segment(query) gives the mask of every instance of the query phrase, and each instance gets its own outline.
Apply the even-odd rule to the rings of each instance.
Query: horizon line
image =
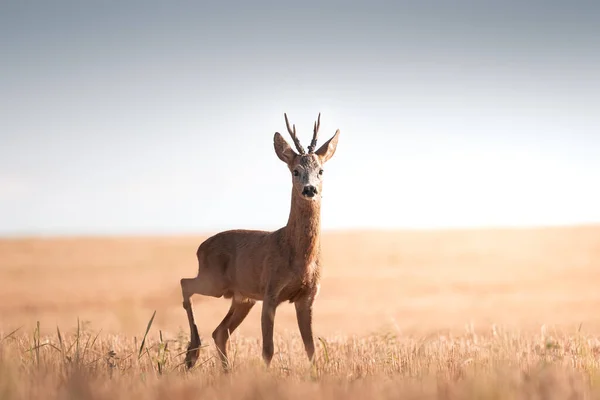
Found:
[[[468,226],[426,227],[421,228],[415,227],[370,227],[336,228],[321,229],[322,234],[330,235],[341,234],[396,233],[425,233],[483,231],[516,231],[539,230],[584,229],[596,228],[600,229],[600,222],[592,222],[588,223],[554,224],[510,225]],[[209,237],[221,232],[237,229],[208,230],[193,232],[186,231],[174,232],[150,232],[146,233],[140,232],[105,233],[54,233],[44,234],[40,233],[34,234],[6,234],[0,233],[0,241],[27,240],[33,240],[37,239],[44,240],[61,239],[65,240],[78,239],[113,239],[158,238]],[[263,229],[262,231],[272,232],[276,230],[269,230]],[[261,231],[261,229],[240,229],[247,230],[254,230]]]

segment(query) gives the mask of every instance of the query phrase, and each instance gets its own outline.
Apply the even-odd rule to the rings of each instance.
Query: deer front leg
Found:
[[[199,351],[201,343],[197,327],[194,320],[194,316],[191,301],[191,295],[192,293],[189,288],[191,279],[182,279],[181,284],[183,300],[183,308],[186,310],[190,329],[190,342],[186,351],[185,364],[188,369],[192,368],[196,362],[199,356]]]
[[[261,320],[261,324],[263,340],[263,347],[262,356],[268,368],[270,364],[274,353],[273,333],[274,327],[274,322],[277,304],[277,296],[273,295],[266,295],[263,301]]]
[[[304,345],[306,353],[311,363],[313,362],[315,349],[312,328],[312,310],[314,298],[312,296],[295,301],[295,304],[297,319],[300,332]]]
[[[187,368],[190,369],[194,366],[196,362],[199,357],[199,353],[201,345],[201,342],[196,324],[194,322],[193,312],[191,302],[185,303],[184,301],[184,307],[187,313],[190,326],[190,341],[186,352],[185,363]]]

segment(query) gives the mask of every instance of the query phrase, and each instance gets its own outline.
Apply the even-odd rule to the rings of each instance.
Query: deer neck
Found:
[[[293,249],[294,257],[308,263],[315,261],[318,257],[320,252],[320,210],[321,206],[320,199],[312,201],[301,198],[297,193],[292,194],[291,208],[288,222],[284,230],[287,241]]]

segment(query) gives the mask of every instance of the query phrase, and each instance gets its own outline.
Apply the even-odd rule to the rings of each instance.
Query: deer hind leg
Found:
[[[222,285],[217,285],[210,277],[200,275],[195,278],[184,278],[180,280],[183,299],[183,308],[186,310],[190,329],[190,342],[187,349],[185,362],[188,369],[192,368],[196,362],[199,356],[199,351],[201,343],[197,327],[194,320],[194,315],[192,307],[191,298],[192,294],[199,294],[208,296],[221,297],[223,293]]]
[[[245,299],[241,300],[234,297],[230,308],[226,316],[215,330],[212,335],[216,345],[224,371],[228,371],[230,367],[226,349],[228,340],[230,336],[243,321],[247,316],[255,304],[255,300]]]

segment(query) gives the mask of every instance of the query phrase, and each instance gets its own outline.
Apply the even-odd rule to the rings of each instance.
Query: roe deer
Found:
[[[312,307],[319,290],[321,264],[320,231],[320,218],[323,166],[334,154],[339,136],[339,130],[315,152],[320,124],[320,114],[314,125],[313,137],[306,153],[297,137],[295,125],[291,128],[286,114],[284,114],[287,129],[292,138],[298,153],[293,150],[277,131],[274,136],[274,147],[276,154],[289,168],[293,184],[289,218],[286,226],[273,232],[253,230],[232,230],[219,233],[205,240],[197,250],[199,269],[196,278],[181,279],[183,303],[189,322],[191,340],[188,347],[185,361],[187,368],[193,367],[199,355],[200,339],[194,320],[191,299],[192,294],[228,298],[232,299],[229,311],[212,334],[224,369],[229,370],[226,348],[229,336],[243,321],[257,301],[263,301],[261,323],[263,343],[262,356],[268,368],[274,353],[273,336],[274,320],[277,306],[286,301],[294,303],[300,332],[308,358],[312,362],[315,349],[312,328]]]

